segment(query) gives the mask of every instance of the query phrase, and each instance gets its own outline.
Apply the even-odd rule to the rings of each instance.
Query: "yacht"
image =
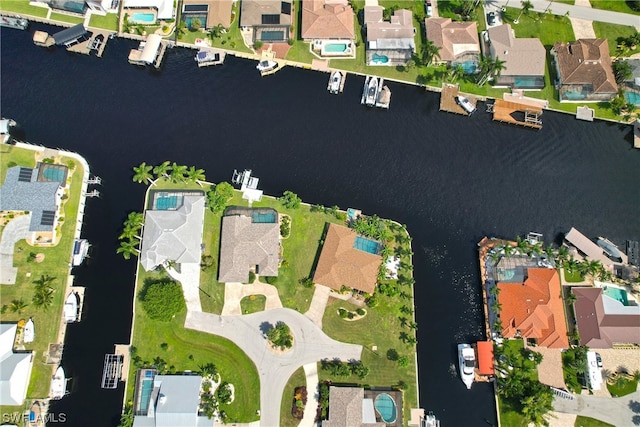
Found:
[[[459,368],[461,378],[464,383],[469,390],[474,382],[475,354],[475,353],[471,345],[464,343],[466,344],[458,344]]]
[[[76,239],[74,242],[72,264],[72,266],[77,266],[81,265],[88,253],[89,246],[90,246],[89,242],[85,239]]]
[[[378,81],[377,77],[371,77],[368,83],[365,88],[366,94],[366,98],[365,102],[367,106],[371,107],[375,105],[377,99],[378,87]]]
[[[330,93],[334,94],[338,94],[340,90],[340,87],[342,79],[342,74],[338,71],[336,71],[331,75],[330,80],[330,87],[329,89]]]
[[[476,109],[476,108],[469,100],[469,99],[463,96],[458,95],[457,97],[456,95],[456,101],[467,113],[472,114]]]
[[[596,242],[599,247],[603,249],[604,253],[611,259],[616,262],[622,263],[622,256],[618,248],[612,242],[607,239],[603,237],[598,237]]]
[[[23,343],[30,343],[34,341],[35,335],[35,331],[33,319],[29,318],[24,327]]]
[[[66,388],[67,382],[63,368],[60,365],[52,378],[50,390],[50,395],[51,399],[56,400],[62,399],[66,393]]]
[[[27,19],[16,17],[0,16],[0,26],[5,27],[23,30],[27,29],[29,23]]]
[[[67,323],[72,323],[78,321],[78,300],[76,292],[71,292],[65,301],[64,308],[64,318]]]
[[[220,53],[210,50],[206,49],[202,49],[196,54],[195,59],[199,66],[208,65],[213,65],[217,64],[222,63],[222,59]]]
[[[278,64],[277,62],[270,60],[262,60],[264,61],[260,61],[256,67],[260,72],[263,72],[270,71],[276,68]]]
[[[440,422],[431,411],[424,417],[422,427],[440,427]]]

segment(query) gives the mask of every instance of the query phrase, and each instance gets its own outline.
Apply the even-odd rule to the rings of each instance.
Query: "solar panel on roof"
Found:
[[[30,182],[31,180],[33,170],[31,168],[27,168],[21,167],[19,172],[18,181],[21,182]]]
[[[281,12],[282,14],[291,15],[291,3],[285,2],[281,2]]]
[[[192,4],[188,5],[184,5],[184,12],[207,12],[208,10],[208,5],[204,4]]]
[[[263,14],[261,18],[262,18],[262,24],[269,25],[280,24],[280,15],[278,14]]]
[[[42,215],[41,224],[42,225],[48,226],[52,226],[54,223],[55,215],[55,211],[43,211]]]

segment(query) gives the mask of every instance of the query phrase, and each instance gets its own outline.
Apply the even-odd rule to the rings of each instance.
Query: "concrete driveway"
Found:
[[[13,265],[13,260],[15,248],[15,243],[30,236],[29,227],[31,217],[30,213],[27,215],[22,215],[11,220],[4,228],[0,241],[0,283],[5,284],[15,284],[18,271]]]
[[[629,395],[618,398],[603,397],[586,395],[576,395],[573,400],[562,398],[555,395],[553,403],[555,412],[574,414],[580,415],[597,419],[616,426],[628,426],[639,425],[636,421],[640,422],[640,412],[633,412],[640,410],[640,392],[637,391]]]
[[[249,284],[245,285],[241,283],[225,283],[225,302],[221,314],[225,316],[230,315],[242,315],[241,300],[245,297],[253,295],[263,295],[266,297],[265,306],[265,310],[277,308],[282,308],[282,305],[277,288],[272,285],[260,282],[256,280],[253,284]]]
[[[260,392],[261,426],[278,426],[280,418],[280,405],[284,388],[291,375],[300,367],[327,358],[338,358],[345,361],[352,359],[360,360],[363,346],[343,343],[330,338],[309,318],[291,309],[280,308],[247,315],[222,316],[208,313],[188,311],[184,327],[225,337],[237,344],[256,365],[260,379]],[[279,321],[283,321],[290,327],[294,337],[294,347],[284,354],[276,354],[269,349],[264,333],[265,325],[274,325]]]
[[[199,291],[200,275],[201,271],[199,263],[182,263],[180,273],[173,269],[167,269],[168,274],[177,281],[181,283],[186,304],[188,311],[198,312],[202,311]]]

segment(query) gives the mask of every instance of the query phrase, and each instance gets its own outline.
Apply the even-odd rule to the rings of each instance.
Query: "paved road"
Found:
[[[280,308],[242,316],[223,316],[199,312],[188,312],[184,327],[226,337],[237,344],[256,365],[260,379],[261,389],[260,397],[261,425],[268,426],[278,426],[280,417],[280,405],[284,388],[289,378],[299,367],[327,358],[339,358],[345,361],[352,359],[360,360],[362,349],[361,345],[347,344],[331,339],[307,317],[291,309]],[[260,328],[265,324],[273,325],[278,321],[283,321],[289,325],[294,336],[294,346],[289,352],[282,354],[273,353],[268,347],[266,339]]]
[[[621,398],[602,397],[586,395],[577,395],[574,400],[555,397],[553,404],[555,411],[563,413],[577,414],[597,419],[616,426],[630,426],[637,425],[640,421],[640,390]]]
[[[13,265],[13,259],[15,247],[15,243],[29,236],[29,227],[31,214],[20,216],[11,220],[5,227],[2,233],[0,244],[0,283],[5,284],[15,284],[18,270]]]
[[[569,17],[583,20],[604,22],[630,26],[633,26],[640,31],[640,16],[591,8],[582,6],[577,6],[554,2],[550,2],[547,0],[530,0],[533,5],[533,10],[537,12],[543,12],[549,7],[554,15],[564,15],[569,11]],[[486,4],[491,7],[500,7],[505,6],[519,8],[521,7],[520,1],[514,0],[487,0]]]

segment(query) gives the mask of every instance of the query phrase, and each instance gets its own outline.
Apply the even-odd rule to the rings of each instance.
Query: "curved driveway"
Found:
[[[344,343],[331,339],[315,324],[307,317],[292,309],[280,308],[247,315],[222,316],[209,313],[188,311],[184,327],[225,337],[237,344],[256,365],[260,379],[260,389],[261,426],[278,426],[280,419],[280,405],[284,387],[292,374],[303,365],[316,362],[325,358],[339,358],[344,361],[352,359],[360,360],[363,346]],[[270,351],[264,334],[265,324],[275,325],[277,321],[283,321],[290,327],[294,337],[294,346],[288,353],[277,354]]]
[[[5,284],[15,284],[18,270],[13,265],[13,260],[15,247],[15,243],[30,236],[29,229],[31,214],[19,216],[13,219],[7,224],[2,232],[0,243],[0,283]]]

